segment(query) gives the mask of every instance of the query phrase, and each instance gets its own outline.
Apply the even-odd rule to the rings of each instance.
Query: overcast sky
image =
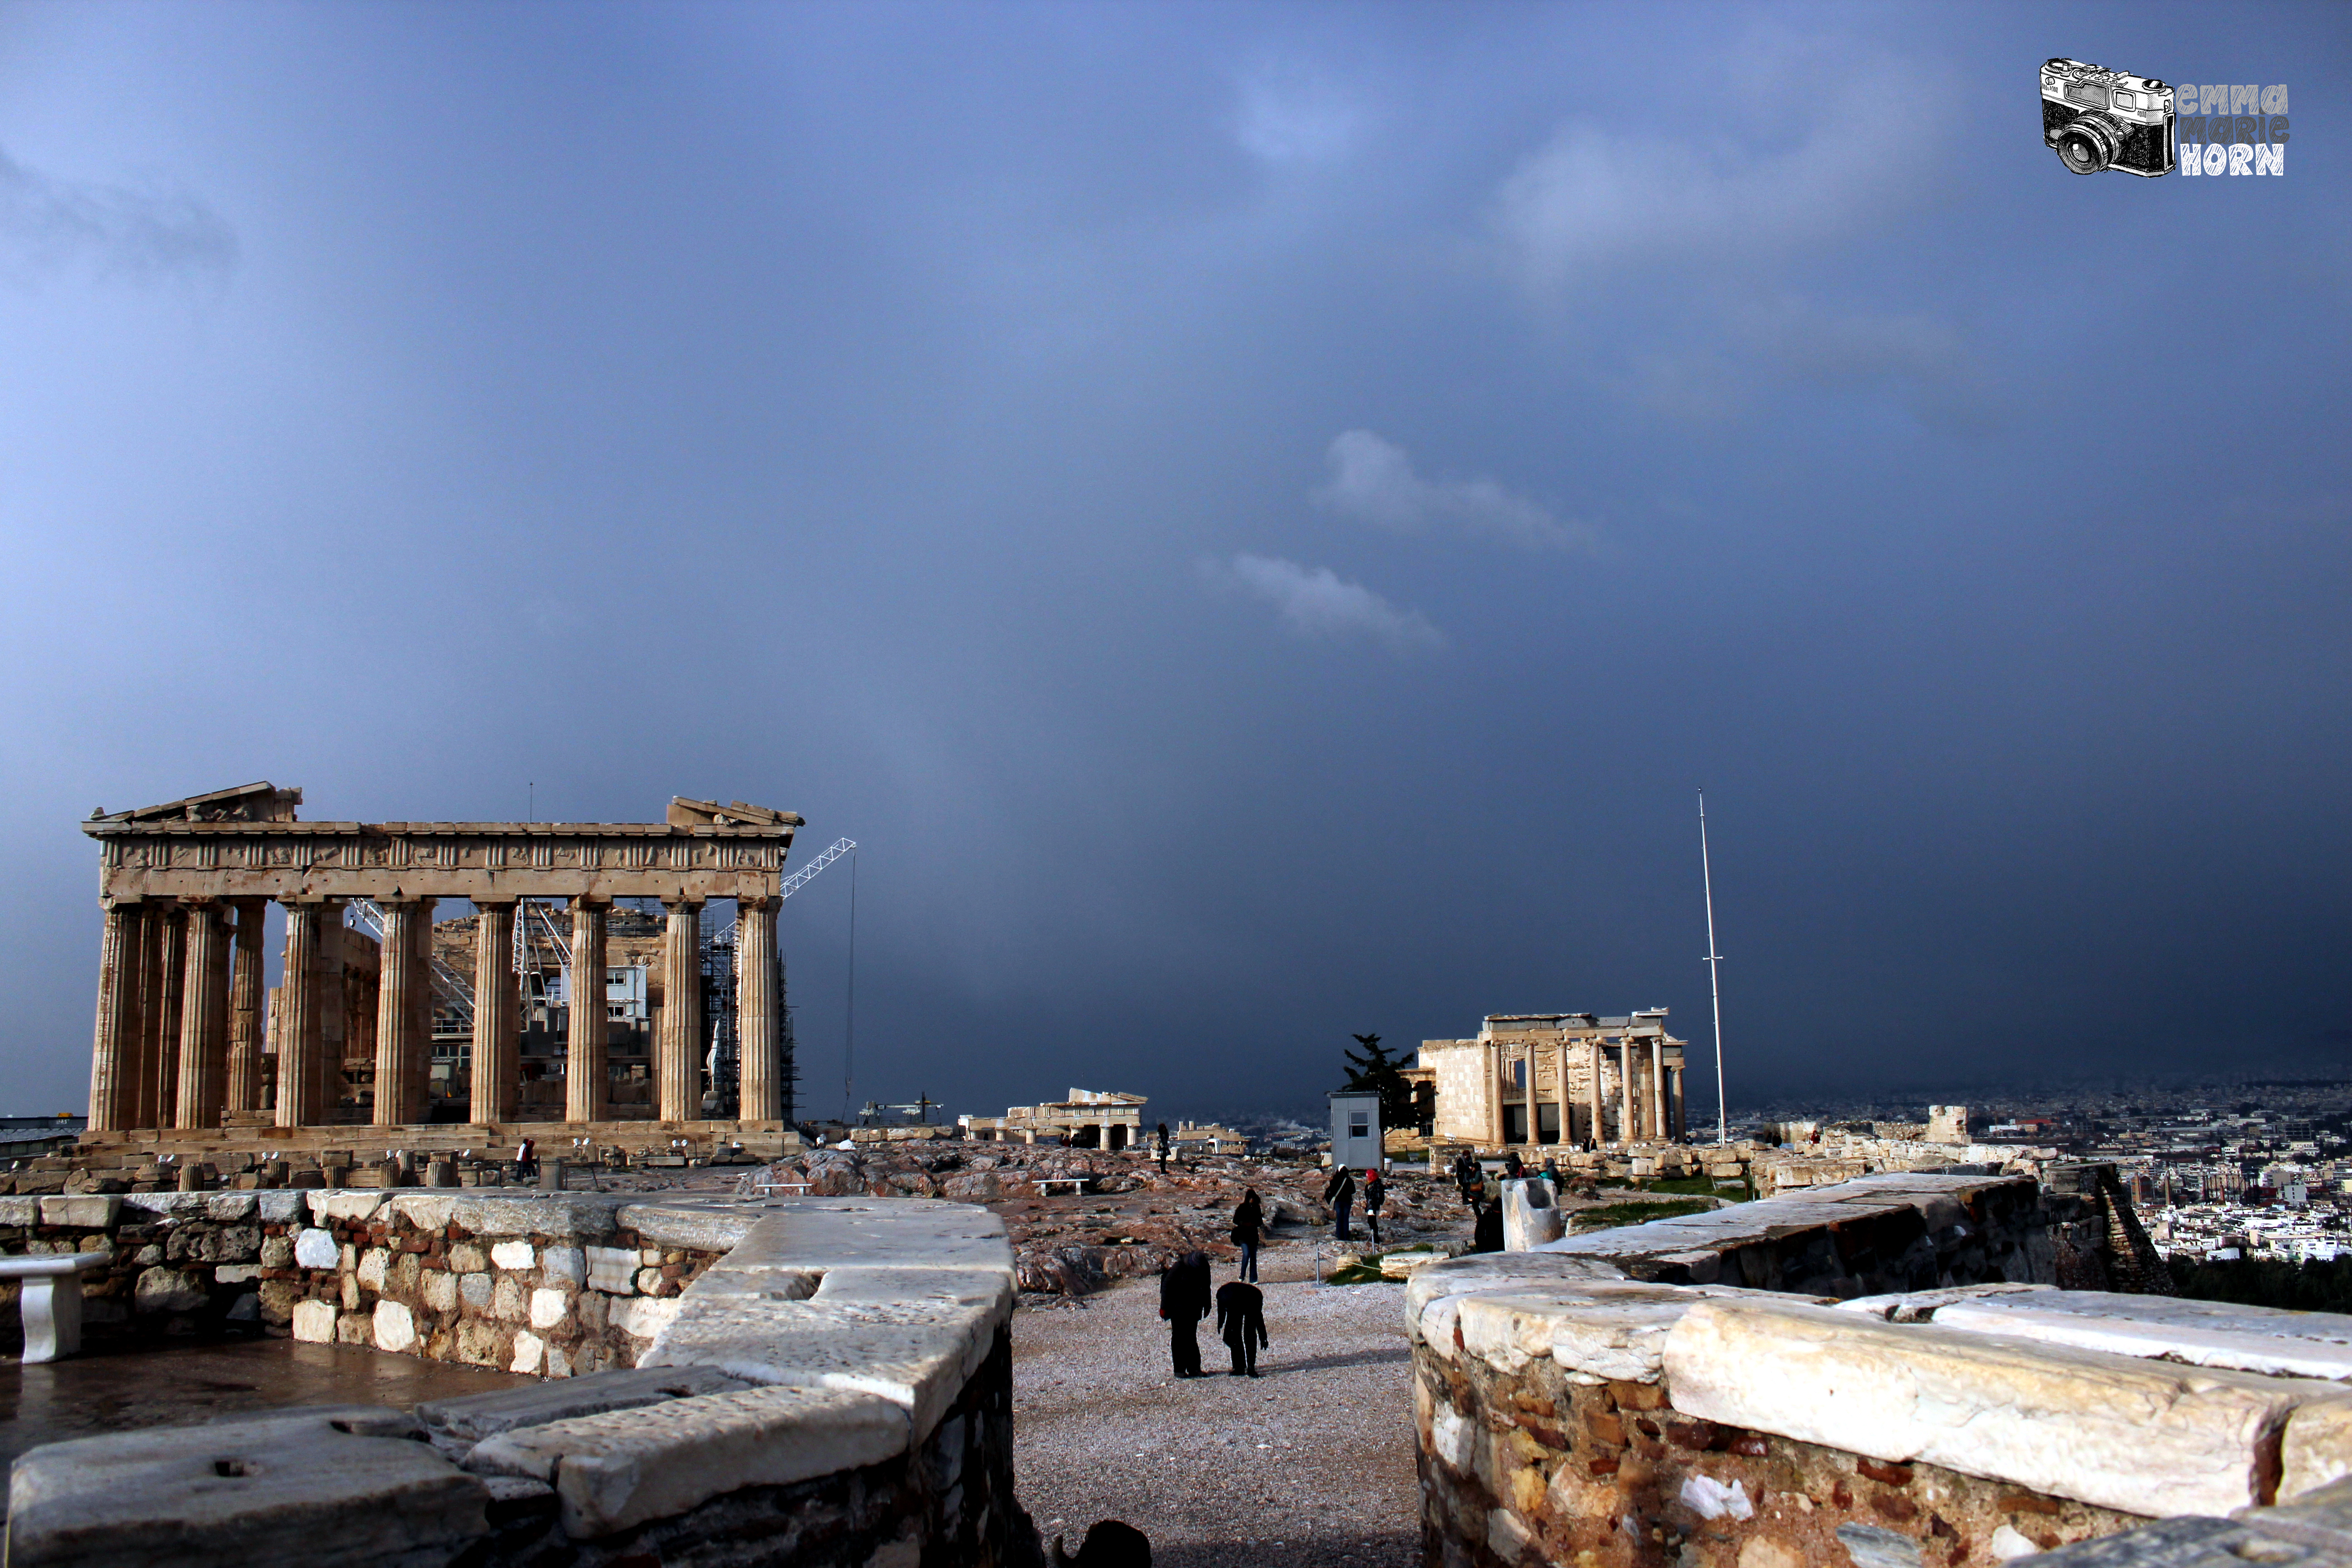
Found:
[[[0,506],[8,583],[0,937],[11,964],[0,1111],[84,1106],[100,923],[85,816],[261,778],[302,788],[322,819],[657,818],[671,794],[749,799],[806,816],[796,860],[839,836],[857,839],[856,1095],[991,1111],[1082,1087],[1142,1091],[1173,1115],[1317,1105],[1351,1032],[1450,1038],[1491,1012],[1666,1007],[1702,1057],[1709,1041],[1695,788],[1708,790],[1732,1093],[2182,1068],[2332,1068],[2352,1056],[2347,415],[2352,29],[2341,6],[800,5],[0,5]],[[2041,143],[2036,65],[2061,53],[2172,80],[2289,85],[2293,130],[2283,178],[2075,177]],[[838,865],[783,913],[807,1105],[840,1108],[849,879]]]

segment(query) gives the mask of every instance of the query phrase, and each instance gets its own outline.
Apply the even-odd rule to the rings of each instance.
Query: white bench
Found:
[[[806,1195],[813,1184],[807,1181],[783,1181],[780,1182],[759,1182],[754,1184],[755,1190],[761,1194],[783,1193],[793,1196]]]
[[[112,1263],[110,1251],[0,1257],[0,1278],[21,1280],[20,1309],[25,1342],[22,1362],[28,1364],[49,1362],[79,1352],[81,1341],[82,1304],[81,1274]]]
[[[1093,1178],[1085,1176],[1034,1177],[1034,1184],[1042,1196],[1056,1195],[1057,1188],[1063,1195],[1082,1195],[1087,1191]]]

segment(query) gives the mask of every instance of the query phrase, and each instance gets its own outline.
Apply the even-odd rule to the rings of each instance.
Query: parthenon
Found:
[[[579,986],[569,1017],[563,1124],[578,1129],[607,1121],[606,1016],[599,1003],[608,913],[616,899],[657,900],[663,911],[662,1008],[654,1043],[653,1119],[672,1125],[702,1120],[702,907],[712,900],[733,900],[737,1126],[781,1131],[788,1111],[775,934],[782,869],[800,816],[760,806],[673,798],[663,823],[299,822],[302,792],[261,783],[87,820],[81,826],[100,845],[103,926],[88,1126],[92,1133],[247,1126],[285,1131],[335,1123],[340,1061],[330,1059],[328,1015],[373,1016],[373,1128],[411,1128],[426,1121],[432,1024],[432,917],[436,900],[467,899],[476,910],[469,1123],[487,1128],[518,1120],[521,1007],[513,958],[518,906],[525,900],[568,903],[572,969],[600,982]],[[381,933],[371,998],[348,996],[341,939],[346,905],[365,900]],[[284,975],[274,1027],[264,1020],[264,919],[273,900],[285,910]]]

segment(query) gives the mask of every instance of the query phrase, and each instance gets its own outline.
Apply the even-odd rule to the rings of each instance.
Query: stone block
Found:
[[[206,1217],[216,1222],[230,1223],[255,1219],[259,1206],[257,1197],[252,1193],[222,1193],[207,1196],[204,1210]]]
[[[309,1207],[315,1219],[321,1225],[333,1221],[355,1222],[372,1219],[385,1201],[384,1194],[379,1192],[337,1189],[310,1193]]]
[[[290,1189],[263,1190],[255,1194],[257,1205],[254,1217],[267,1224],[294,1224],[307,1214],[306,1194]]]
[[[587,1415],[501,1434],[478,1444],[466,1463],[475,1471],[523,1476],[554,1485],[562,1500],[562,1527],[575,1539],[604,1537],[653,1519],[677,1516],[719,1496],[751,1486],[782,1486],[835,1472],[877,1464],[906,1451],[909,1441],[905,1414],[897,1405],[871,1394],[839,1389],[766,1387],[668,1401],[625,1412]]]
[[[1509,1181],[1503,1184],[1505,1249],[1510,1251],[1523,1251],[1560,1239],[1566,1229],[1565,1216],[1554,1201],[1549,1183],[1537,1179]]]
[[[122,1202],[121,1194],[79,1194],[43,1197],[39,1201],[40,1223],[44,1225],[94,1229],[110,1229],[115,1226]]]
[[[38,1224],[39,1198],[31,1196],[0,1196],[0,1226],[28,1227]]]
[[[543,1248],[541,1258],[541,1268],[543,1280],[551,1283],[558,1279],[568,1281],[575,1285],[584,1282],[586,1275],[584,1249],[579,1247],[555,1246]]]
[[[538,1235],[572,1237],[600,1237],[611,1234],[622,1200],[616,1195],[516,1192],[513,1195],[482,1195],[477,1188],[470,1193],[433,1201],[453,1203],[452,1221],[475,1236],[495,1238]]]
[[[521,1321],[527,1314],[526,1289],[512,1275],[496,1279],[488,1310],[489,1316],[510,1321]]]
[[[616,1300],[607,1312],[610,1326],[636,1339],[651,1340],[674,1321],[685,1303],[682,1297],[657,1299],[640,1296]]]
[[[336,1335],[337,1342],[365,1346],[373,1343],[373,1321],[370,1314],[352,1310],[339,1314]]]
[[[125,1568],[247,1568],[262,1563],[301,1563],[308,1568],[375,1568],[447,1562],[488,1533],[486,1486],[425,1443],[355,1433],[350,1413],[329,1406],[184,1427],[154,1428],[38,1447],[16,1460],[10,1480],[7,1553],[12,1568],[97,1564]]]
[[[1002,1222],[989,1210],[929,1199],[809,1198],[772,1203],[730,1253],[727,1261],[739,1268],[774,1266],[825,1271],[864,1265],[905,1266],[913,1258],[937,1268],[1011,1268],[1012,1255]]]
[[[294,1240],[293,1259],[296,1266],[306,1268],[325,1269],[337,1268],[341,1260],[341,1251],[331,1232],[322,1228],[306,1228],[298,1233]]]
[[[508,1370],[519,1373],[537,1374],[541,1372],[546,1349],[545,1341],[527,1331],[517,1331],[512,1339],[512,1358]]]
[[[294,1239],[284,1236],[265,1237],[261,1246],[259,1261],[262,1268],[273,1269],[287,1269],[296,1266]]]
[[[1980,1295],[1937,1308],[1931,1320],[1939,1327],[1960,1328],[2132,1356],[2162,1357],[2196,1365],[2337,1381],[2352,1379],[2352,1316],[2094,1291],[2053,1291]]]
[[[160,1266],[143,1269],[137,1278],[134,1289],[134,1310],[142,1315],[191,1311],[204,1306],[209,1296],[203,1283],[188,1272]]]
[[[953,1303],[830,1302],[821,1294],[812,1300],[779,1301],[752,1298],[682,1298],[686,1305],[639,1361],[642,1366],[709,1365],[755,1384],[852,1389],[881,1396],[905,1408],[919,1442],[929,1434],[992,1347],[997,1315],[991,1309]]]
[[[261,1271],[257,1264],[223,1264],[215,1267],[213,1272],[214,1282],[217,1285],[246,1283],[256,1279]]]
[[[493,1278],[487,1273],[468,1273],[457,1276],[459,1298],[466,1309],[474,1311],[481,1311],[488,1307],[492,1300],[494,1289]]]
[[[2297,1408],[2288,1419],[2281,1447],[2282,1469],[2276,1494],[2280,1502],[2292,1502],[2308,1493],[2352,1474],[2352,1401],[2309,1404]]]
[[[1902,1323],[1930,1322],[1941,1308],[1982,1297],[2055,1290],[2055,1286],[2042,1283],[2000,1281],[1926,1290],[1852,1298],[1838,1303],[1841,1310],[1867,1313],[1883,1321]]]
[[[712,1368],[679,1367],[606,1372],[554,1384],[538,1384],[418,1405],[415,1415],[427,1427],[469,1442],[477,1442],[503,1432],[603,1413],[642,1407],[668,1400],[743,1389],[748,1385]]]
[[[672,1202],[627,1204],[615,1215],[620,1226],[638,1232],[646,1242],[654,1246],[723,1254],[740,1241],[763,1211],[730,1205],[707,1208]]]
[[[387,1288],[387,1274],[392,1256],[387,1248],[370,1247],[360,1254],[355,1273],[360,1287],[370,1291],[382,1292]]]
[[[281,1324],[289,1322],[294,1309],[303,1298],[303,1288],[297,1280],[262,1280],[258,1291],[258,1308],[261,1318],[266,1323]]]
[[[587,1270],[586,1282],[590,1289],[617,1295],[635,1294],[638,1254],[636,1250],[592,1246],[585,1248]]]
[[[506,1331],[496,1325],[480,1320],[468,1320],[458,1324],[456,1342],[457,1360],[471,1364],[496,1368],[509,1358],[510,1349]]]
[[[329,1301],[306,1300],[294,1303],[291,1312],[292,1335],[299,1342],[319,1343],[335,1343],[339,1313],[334,1304]]]
[[[405,1352],[415,1346],[418,1338],[414,1316],[409,1307],[397,1301],[383,1300],[376,1304],[373,1317],[373,1339],[377,1349],[393,1352]]]
[[[489,1251],[490,1261],[500,1270],[521,1271],[536,1268],[538,1252],[529,1241],[510,1240],[493,1244]]]
[[[413,1227],[428,1232],[445,1231],[456,1215],[457,1199],[453,1196],[411,1192],[394,1196],[388,1204],[391,1214],[408,1222]]]
[[[2335,1386],[2205,1370],[1931,1327],[1898,1328],[1836,1309],[1761,1304],[1751,1300],[1699,1301],[1667,1334],[1663,1363],[1673,1407],[1687,1415],[1772,1433],[1894,1463],[1921,1461],[2146,1517],[2221,1511],[2263,1501],[2280,1428],[2299,1404],[2347,1396]]]
[[[419,1293],[425,1309],[437,1313],[455,1312],[457,1309],[457,1277],[444,1270],[428,1270],[422,1278]]]
[[[448,1266],[452,1271],[461,1274],[485,1272],[490,1266],[488,1251],[481,1243],[474,1241],[461,1241],[451,1245],[448,1250]]]
[[[550,1330],[563,1324],[570,1316],[570,1295],[561,1288],[541,1288],[531,1290],[529,1306],[529,1321],[534,1330]]]

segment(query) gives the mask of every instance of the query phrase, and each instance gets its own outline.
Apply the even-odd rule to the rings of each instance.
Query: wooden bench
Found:
[[[81,1274],[110,1265],[112,1255],[107,1252],[68,1253],[0,1257],[0,1278],[21,1280],[20,1309],[25,1342],[22,1362],[28,1364],[50,1362],[79,1352],[81,1341],[82,1311]]]

